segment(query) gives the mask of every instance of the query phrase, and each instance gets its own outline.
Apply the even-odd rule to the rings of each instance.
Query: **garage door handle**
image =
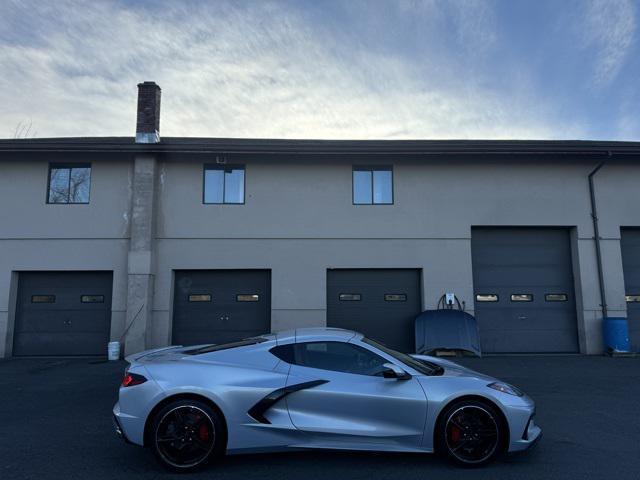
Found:
[[[520,315],[516,318],[518,318],[518,320],[526,320],[527,318],[527,316],[525,315]]]
[[[68,319],[64,321],[64,324],[70,326],[72,322],[70,321],[72,320]]]

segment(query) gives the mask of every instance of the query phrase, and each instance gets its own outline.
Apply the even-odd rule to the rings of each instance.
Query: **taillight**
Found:
[[[141,375],[133,373],[126,373],[123,379],[121,386],[124,387],[128,387],[138,385],[143,383],[147,381],[145,377]]]

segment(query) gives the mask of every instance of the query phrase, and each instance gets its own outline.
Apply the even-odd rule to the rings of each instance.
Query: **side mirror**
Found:
[[[411,378],[411,375],[396,365],[392,363],[388,362],[383,364],[384,369],[383,372],[383,378],[394,378],[398,380],[407,380]]]

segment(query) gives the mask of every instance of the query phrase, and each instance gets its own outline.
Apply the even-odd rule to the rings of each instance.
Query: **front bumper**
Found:
[[[535,422],[535,415],[532,413],[525,427],[524,432],[520,438],[511,440],[510,445],[509,452],[518,452],[530,449],[531,448],[538,443],[542,436],[542,430]]]

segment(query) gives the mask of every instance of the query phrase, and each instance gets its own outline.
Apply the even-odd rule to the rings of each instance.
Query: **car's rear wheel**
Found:
[[[481,466],[493,461],[504,449],[506,435],[499,412],[490,403],[477,400],[463,400],[448,407],[442,414],[438,425],[437,440],[437,449],[455,463],[465,466]]]
[[[152,446],[157,457],[164,466],[173,471],[191,471],[202,467],[208,463],[213,456],[221,453],[224,447],[223,442],[223,425],[218,413],[204,403],[196,400],[183,399],[168,404],[159,411],[154,418],[152,430],[153,438]]]

